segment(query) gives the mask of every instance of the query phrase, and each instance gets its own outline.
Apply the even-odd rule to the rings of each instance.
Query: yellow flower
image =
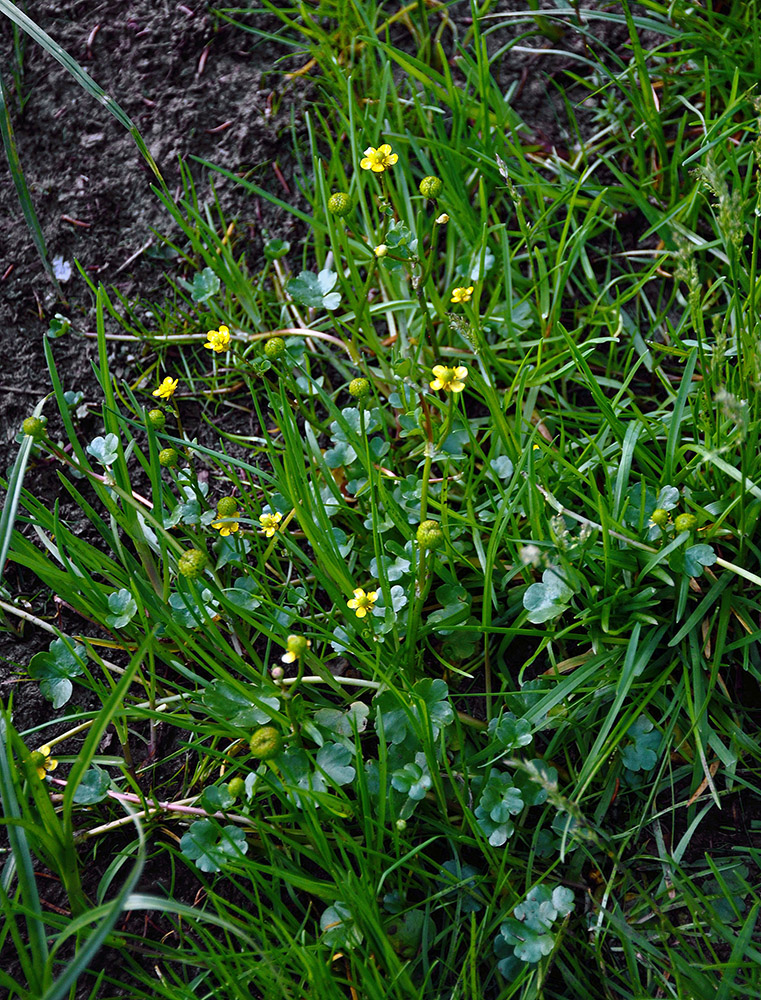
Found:
[[[220,353],[228,350],[230,342],[230,332],[228,327],[224,325],[220,325],[219,330],[212,330],[207,332],[207,342],[204,347],[217,353]]]
[[[268,538],[272,537],[278,529],[282,520],[282,515],[279,511],[272,513],[264,513],[259,516],[259,521],[263,534]]]
[[[468,374],[467,368],[463,366],[457,366],[452,368],[441,365],[435,365],[432,370],[435,379],[429,383],[432,389],[458,393],[464,389],[464,380]]]
[[[377,148],[369,147],[365,150],[365,156],[360,162],[360,168],[377,173],[383,172],[398,161],[398,155],[392,152],[392,147],[388,144],[383,144]]]
[[[386,244],[380,244],[374,248],[374,253],[376,257],[382,257],[386,255],[388,251],[388,248]]]
[[[164,379],[159,387],[153,391],[152,395],[163,398],[168,400],[172,397],[178,386],[178,379],[173,379],[167,375]]]
[[[221,536],[226,537],[239,530],[239,522],[226,519],[224,520],[218,520],[211,523],[212,528],[219,530]]]
[[[378,595],[376,591],[365,592],[362,588],[357,588],[353,591],[354,597],[347,602],[347,606],[351,609],[355,611],[357,618],[364,618],[372,608],[377,599]]]
[[[287,663],[291,663],[302,657],[307,650],[311,647],[311,641],[302,636],[294,635],[289,635],[286,642],[287,649],[286,653],[281,657],[282,662]]]
[[[35,765],[38,776],[42,781],[45,777],[47,772],[55,769],[58,765],[58,761],[50,756],[52,748],[48,745],[44,745],[36,751],[32,753],[31,758],[33,764]]]
[[[452,290],[451,303],[465,303],[470,301],[474,288],[472,285],[467,287],[457,287]]]

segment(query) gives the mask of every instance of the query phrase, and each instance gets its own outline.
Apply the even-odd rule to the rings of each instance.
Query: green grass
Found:
[[[66,734],[46,741],[60,766],[41,782],[28,753],[46,743],[45,732],[15,734],[8,719],[0,783],[13,852],[2,875],[3,945],[18,952],[26,982],[4,982],[12,997],[65,995],[67,953],[50,942],[70,938],[83,969],[100,943],[116,949],[134,997],[342,998],[745,998],[761,990],[758,725],[761,468],[758,434],[758,113],[751,89],[760,62],[753,4],[729,3],[716,10],[614,5],[579,22],[574,14],[525,11],[521,32],[591,32],[599,19],[627,26],[630,47],[615,54],[591,43],[565,82],[569,129],[585,140],[567,159],[539,147],[495,77],[513,42],[489,3],[472,7],[473,24],[459,37],[449,8],[414,4],[393,26],[379,4],[267,5],[320,90],[307,115],[308,146],[302,147],[305,245],[286,247],[273,232],[262,262],[246,258],[215,201],[205,208],[189,168],[177,203],[157,189],[181,235],[174,244],[186,267],[166,303],[134,303],[97,288],[102,433],[84,439],[46,342],[51,384],[69,450],[43,433],[22,440],[0,547],[83,616],[78,634],[53,633],[50,651],[33,657],[28,672],[63,713],[74,683],[98,695],[101,711],[66,715]],[[24,462],[39,450],[60,460],[61,492],[91,524],[86,536],[22,487]],[[108,369],[107,315],[147,354],[145,368],[131,384],[116,383]],[[33,858],[61,875],[72,919],[39,911]],[[389,142],[399,160],[377,175],[360,167],[365,149]],[[199,441],[186,433],[188,398],[202,402],[207,431]],[[109,965],[87,980],[98,1000],[119,994]],[[159,891],[141,892],[136,873],[146,857],[163,873]],[[461,393],[434,387],[437,364],[458,371]],[[202,165],[285,208],[250,178]],[[228,350],[205,350],[205,330],[230,329]],[[348,606],[357,587],[377,595],[364,618]],[[256,32],[257,13],[228,9],[218,14]],[[169,401],[150,395],[166,376],[180,381]],[[418,193],[425,176],[443,181],[435,202]],[[153,930],[114,916],[148,911]],[[583,129],[574,120],[583,99],[594,109]],[[97,870],[100,883],[81,887],[81,869]],[[334,212],[336,192],[348,194],[348,212]],[[110,722],[115,739],[99,751],[100,734]]]

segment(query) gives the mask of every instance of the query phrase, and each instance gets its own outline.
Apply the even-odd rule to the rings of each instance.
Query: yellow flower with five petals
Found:
[[[47,772],[54,770],[59,762],[51,757],[51,747],[48,745],[44,745],[31,754],[31,760],[36,769],[38,776],[42,781],[45,777]]]
[[[159,387],[153,391],[152,395],[168,400],[172,397],[178,386],[178,379],[173,379],[167,375],[163,380]]]
[[[369,147],[364,151],[364,156],[360,163],[360,167],[366,170],[370,170],[375,173],[381,173],[383,172],[398,161],[398,155],[392,152],[392,147],[388,144],[383,144],[377,148]]]
[[[442,365],[436,365],[431,369],[435,379],[429,383],[431,388],[435,390],[444,390],[449,392],[460,393],[464,388],[464,380],[468,374],[467,368],[463,366],[449,367]]]
[[[219,329],[207,331],[207,342],[204,347],[217,353],[228,351],[230,343],[230,332],[228,327],[224,325],[220,325]]]
[[[354,597],[347,602],[347,606],[354,611],[358,618],[363,618],[371,611],[378,597],[377,591],[366,592],[361,588],[356,588],[353,592]]]
[[[279,528],[282,518],[282,514],[277,511],[273,513],[264,513],[259,516],[259,521],[262,532],[267,538],[271,538]]]
[[[238,531],[240,526],[238,522],[228,519],[211,521],[211,527],[220,531],[220,536],[226,537]]]
[[[474,286],[468,286],[466,287],[457,287],[453,289],[450,301],[457,304],[469,302],[472,296],[474,290]]]

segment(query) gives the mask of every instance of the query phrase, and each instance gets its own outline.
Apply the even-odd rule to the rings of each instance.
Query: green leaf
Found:
[[[183,625],[190,627],[204,626],[209,618],[214,618],[217,613],[218,604],[209,589],[205,588],[201,591],[200,598],[201,604],[197,604],[193,595],[187,589],[182,593],[172,593],[169,598],[169,604],[172,609],[172,616],[174,620]]]
[[[95,438],[86,446],[86,451],[94,457],[99,463],[105,467],[111,466],[116,462],[118,455],[119,440],[115,434],[109,433],[105,437],[101,436]]]
[[[67,317],[57,312],[50,321],[48,330],[46,335],[50,339],[57,339],[65,335],[71,327],[71,322]]]
[[[488,727],[488,732],[499,745],[502,751],[508,751],[528,745],[532,740],[531,727],[527,720],[517,717],[509,711],[502,714],[497,718],[490,721]]]
[[[499,479],[507,480],[512,476],[514,468],[513,464],[510,459],[503,455],[493,459],[489,463],[492,474]]]
[[[554,946],[554,938],[550,934],[538,932],[515,918],[508,918],[501,926],[500,933],[505,942],[512,947],[514,956],[523,962],[535,964],[551,953]]]
[[[515,786],[510,775],[504,772],[493,770],[483,789],[479,803],[475,810],[475,815],[479,825],[492,846],[503,846],[515,829],[510,817],[516,815],[522,811],[524,804],[520,788]]]
[[[337,273],[324,268],[316,275],[310,271],[303,271],[296,277],[287,282],[286,289],[295,300],[309,308],[323,308],[329,310],[335,310],[340,305],[341,297],[339,292],[332,291],[337,281]]]
[[[629,728],[626,735],[632,740],[631,744],[623,748],[621,752],[624,765],[627,769],[634,772],[651,770],[657,764],[657,753],[661,740],[661,735],[659,731],[654,729],[653,723],[642,714]]]
[[[627,496],[628,501],[624,515],[624,522],[638,530],[644,529],[652,513],[656,508],[658,498],[653,490],[649,487],[642,488],[639,484],[628,489]]]
[[[339,786],[345,785],[353,781],[357,771],[349,762],[352,757],[352,753],[345,745],[334,742],[327,742],[319,749],[316,756],[316,762],[318,766],[328,777],[333,783]]]
[[[193,823],[187,833],[181,838],[180,845],[183,854],[194,862],[201,871],[212,873],[223,869],[232,861],[247,853],[248,847],[244,831],[232,824],[221,828],[215,823],[209,820],[200,820]]]
[[[326,708],[317,710],[313,717],[315,725],[326,731],[333,739],[340,737],[348,739],[353,737],[355,731],[360,734],[366,729],[370,710],[364,702],[353,702],[344,713],[338,709]]]
[[[128,624],[137,612],[137,605],[130,591],[123,588],[108,595],[108,606],[111,613],[106,618],[106,624],[113,628],[122,628]]]
[[[287,292],[299,303],[310,308],[321,308],[323,300],[323,295],[320,284],[315,273],[308,271],[301,271],[299,275],[289,280],[286,285]]]
[[[101,801],[107,797],[107,793],[111,783],[110,775],[102,769],[94,765],[83,774],[73,796],[73,801],[80,805],[91,805]]]
[[[684,552],[684,572],[691,577],[698,577],[702,575],[703,567],[710,566],[716,562],[717,558],[716,554],[712,547],[706,544],[697,544],[687,548]]]
[[[230,809],[234,804],[234,800],[225,785],[220,786],[214,785],[206,788],[202,793],[200,803],[203,808],[208,812],[224,811]]]
[[[202,702],[209,712],[217,719],[229,723],[232,727],[248,729],[253,726],[261,726],[272,720],[280,705],[279,699],[262,691],[252,691],[250,695],[242,692],[224,680],[216,679],[207,686],[202,696]]]
[[[63,639],[56,639],[50,643],[48,652],[39,652],[32,657],[28,669],[30,677],[40,681],[40,689],[43,695],[52,702],[55,709],[62,707],[70,699],[73,689],[70,678],[78,676],[83,672],[85,647],[79,644],[74,644],[73,653]]]
[[[413,691],[425,704],[427,716],[431,722],[433,729],[434,739],[438,738],[439,731],[453,722],[454,718],[454,711],[449,701],[447,683],[440,678],[434,679],[426,678],[416,683]]]
[[[321,916],[320,927],[322,934],[322,942],[333,950],[341,948],[351,948],[362,944],[363,936],[361,932],[354,921],[350,908],[345,902],[338,900],[331,906],[327,907]]]
[[[220,281],[216,274],[207,266],[200,273],[196,273],[193,278],[191,295],[194,302],[199,303],[206,302],[218,293],[220,288]]]
[[[272,261],[279,259],[286,255],[290,249],[290,242],[277,238],[275,238],[268,241],[264,246],[263,251],[266,258]]]
[[[405,794],[414,801],[419,801],[423,799],[426,793],[432,786],[432,781],[424,753],[418,752],[415,756],[415,762],[408,762],[400,769],[393,772],[391,780],[392,787]]]
[[[528,587],[523,597],[523,605],[528,614],[528,620],[536,625],[558,617],[567,609],[569,600],[573,596],[573,592],[556,569],[550,567],[542,574],[542,582],[533,584]]]
[[[248,611],[252,611],[259,607],[261,602],[255,595],[258,589],[258,585],[252,577],[240,577],[235,580],[233,588],[224,589],[225,598],[231,603],[242,610]]]

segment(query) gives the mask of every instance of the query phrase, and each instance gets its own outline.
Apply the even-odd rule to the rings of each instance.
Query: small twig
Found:
[[[86,42],[86,53],[88,58],[92,59],[93,55],[92,48],[95,38],[101,27],[101,24],[97,24],[92,30],[89,35]]]
[[[114,271],[114,276],[122,271],[147,250],[153,243],[153,239],[151,238],[142,246],[136,251],[122,264]]]
[[[93,224],[89,222],[85,222],[81,220],[76,219],[63,213],[60,217],[61,220],[69,223],[75,226],[83,228],[91,228]]]
[[[199,59],[196,75],[200,77],[203,73],[209,54],[211,46],[209,42],[203,50]]]

